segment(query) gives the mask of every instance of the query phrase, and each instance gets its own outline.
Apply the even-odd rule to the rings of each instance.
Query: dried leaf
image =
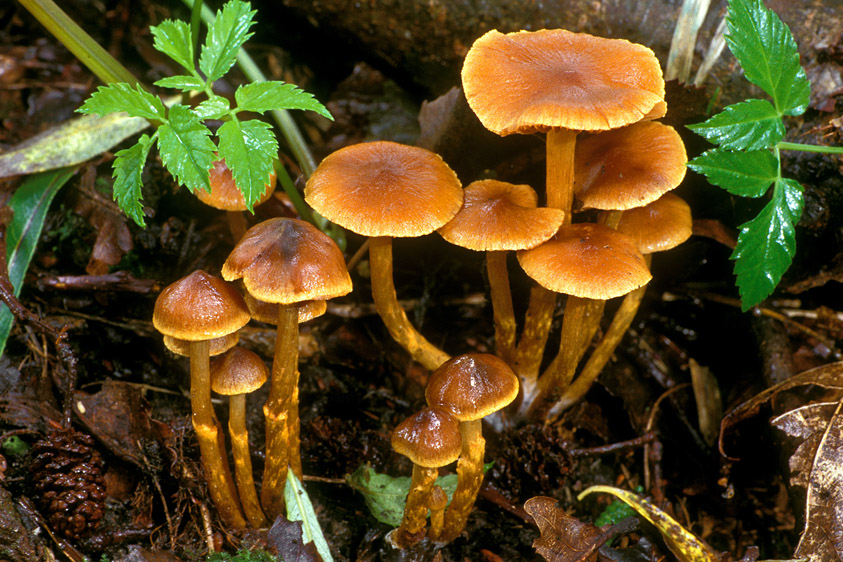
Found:
[[[682,526],[669,515],[644,498],[626,490],[607,486],[591,486],[578,495],[578,500],[593,492],[603,492],[613,495],[626,503],[658,529],[668,547],[680,562],[719,562],[720,558],[711,548]]]
[[[808,405],[786,413],[772,420],[772,424],[791,436],[804,439],[789,460],[791,472],[791,484],[805,487],[807,491],[805,519],[806,525],[794,554],[795,558],[804,557],[812,562],[830,562],[843,560],[843,414],[843,401],[835,403],[823,403]]]
[[[313,542],[304,543],[302,537],[302,521],[289,521],[282,516],[278,516],[268,532],[268,543],[270,547],[274,548],[280,559],[286,562],[321,562],[322,560]]]
[[[785,381],[767,389],[728,412],[723,418],[720,429],[719,448],[722,455],[732,460],[739,460],[726,454],[724,450],[724,436],[733,425],[757,413],[763,404],[780,392],[800,386],[809,385],[815,385],[831,389],[843,389],[843,362],[838,362],[811,369],[793,376]]]
[[[700,431],[707,445],[712,446],[717,440],[720,421],[722,417],[722,406],[720,390],[716,379],[708,368],[700,365],[692,358],[689,363],[693,386],[693,390],[697,407],[698,420]]]
[[[75,207],[75,212],[87,220],[97,233],[90,259],[85,271],[90,275],[103,275],[109,272],[110,267],[118,264],[124,255],[133,248],[133,242],[127,224],[127,218],[113,201],[105,197],[94,188],[94,169],[89,167],[80,183],[82,194]]]
[[[552,497],[538,496],[525,501],[524,508],[534,519],[542,535],[533,542],[533,548],[549,562],[597,562],[597,549],[616,533],[607,533],[592,524],[582,522],[566,513]]]

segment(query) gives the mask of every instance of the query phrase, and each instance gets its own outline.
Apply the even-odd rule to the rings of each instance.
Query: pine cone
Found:
[[[94,441],[90,436],[71,430],[54,430],[35,444],[31,451],[31,462],[30,476],[35,492],[35,500],[54,531],[71,540],[82,538],[90,534],[104,514],[105,489],[102,458],[94,448]]]

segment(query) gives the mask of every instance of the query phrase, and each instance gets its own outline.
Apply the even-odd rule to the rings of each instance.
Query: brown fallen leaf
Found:
[[[774,419],[771,423],[788,435],[803,440],[788,461],[791,473],[790,484],[806,488],[805,526],[793,558],[804,558],[813,562],[830,562],[843,560],[843,400],[836,402],[828,402],[808,405],[788,412]]]
[[[86,267],[86,272],[90,275],[103,275],[108,273],[109,267],[116,265],[122,260],[123,256],[133,248],[133,242],[128,227],[126,217],[112,200],[98,192],[94,187],[96,169],[90,166],[85,172],[80,182],[80,196],[77,201],[74,210],[77,214],[87,220],[97,233],[90,259]]]
[[[302,521],[290,522],[282,516],[278,516],[268,532],[268,544],[284,562],[323,562],[313,542],[304,544],[302,538]]]

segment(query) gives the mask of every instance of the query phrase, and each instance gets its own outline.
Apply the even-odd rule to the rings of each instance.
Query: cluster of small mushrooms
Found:
[[[559,30],[507,33],[489,31],[469,49],[461,75],[467,101],[485,127],[500,135],[547,133],[546,207],[538,207],[539,195],[530,187],[485,178],[465,187],[440,156],[420,148],[382,141],[346,146],[325,158],[307,182],[304,199],[321,216],[368,239],[373,301],[391,336],[418,362],[432,372],[426,391],[428,406],[397,426],[391,439],[395,450],[413,460],[414,470],[402,524],[390,537],[402,549],[428,536],[435,542],[449,542],[461,533],[481,483],[484,448],[480,419],[496,412],[495,425],[549,420],[581,398],[606,364],[637,311],[650,276],[650,253],[675,247],[691,235],[689,206],[671,192],[684,178],[686,155],[681,139],[673,128],[656,122],[666,111],[662,72],[653,52],[639,44]],[[304,221],[277,217],[261,223],[244,232],[236,215],[230,224],[239,241],[221,269],[224,280],[198,271],[166,288],[156,302],[154,322],[172,351],[190,356],[193,418],[212,497],[224,521],[232,527],[259,526],[283,512],[283,489],[288,467],[301,478],[297,405],[297,324],[325,312],[325,300],[347,294],[352,286],[341,253],[332,240]],[[450,243],[486,254],[495,332],[495,355],[475,353],[452,358],[416,330],[397,301],[392,272],[392,238],[425,236],[436,231]],[[266,463],[259,502],[252,479],[242,398],[268,378],[264,363],[236,346],[237,331],[252,318],[277,325],[277,338],[266,405]],[[524,272],[535,281],[519,337],[509,285],[506,253],[513,251]],[[210,403],[210,390],[231,396],[230,430],[235,466],[234,480],[225,459],[224,438]],[[567,294],[558,352],[540,374],[558,294]],[[438,469],[457,460],[458,485],[450,504],[442,489],[435,485]],[[605,332],[599,332],[606,300],[624,296]],[[598,222],[572,222],[574,211],[598,209]],[[226,281],[242,280],[243,294]],[[209,356],[226,353],[209,364]]]

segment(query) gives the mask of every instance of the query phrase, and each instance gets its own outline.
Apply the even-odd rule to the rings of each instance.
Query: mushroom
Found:
[[[457,466],[458,483],[449,508],[446,512],[444,527],[440,538],[444,542],[451,542],[461,533],[482,484],[485,441],[482,435],[482,418],[507,406],[516,398],[519,388],[518,379],[506,362],[492,354],[470,353],[450,359],[431,374],[425,394],[428,405],[432,407],[437,406],[448,410],[460,421],[461,451]]]
[[[401,524],[390,536],[390,541],[398,548],[406,548],[419,541],[424,537],[424,529],[428,510],[431,505],[431,496],[438,473],[438,468],[456,461],[460,454],[461,447],[460,424],[446,409],[431,407],[422,410],[403,421],[394,430],[391,439],[392,447],[396,452],[409,458],[413,463],[412,478]]]
[[[301,478],[298,427],[298,335],[299,303],[312,300],[322,301],[347,294],[352,287],[341,251],[330,238],[308,223],[290,218],[270,219],[250,228],[236,245],[223,265],[222,274],[227,281],[242,278],[248,293],[259,300],[277,304],[278,317],[275,353],[272,365],[269,394],[264,410],[266,421],[266,459],[261,492],[261,503],[268,517],[274,517],[283,512],[283,496],[288,466]]]
[[[211,388],[215,392],[229,397],[229,431],[235,468],[235,478],[241,501],[247,519],[252,527],[260,528],[266,525],[267,520],[260,507],[253,477],[248,433],[246,425],[246,395],[260,388],[267,379],[268,370],[262,359],[256,354],[241,347],[235,347],[223,355],[212,360],[210,365],[211,379]]]
[[[558,209],[537,207],[537,195],[529,185],[516,185],[495,180],[480,180],[465,187],[463,208],[449,222],[438,230],[444,239],[453,244],[473,250],[486,252],[486,261],[494,318],[496,351],[510,366],[514,364],[516,329],[506,261],[506,251],[529,249],[547,240],[558,230],[564,219],[564,212]]]
[[[435,369],[450,357],[430,342],[413,327],[397,300],[392,273],[392,237],[416,237],[431,233],[451,220],[463,204],[463,192],[457,176],[439,156],[425,149],[383,141],[346,146],[326,157],[308,180],[305,191],[305,200],[323,217],[355,233],[370,237],[369,257],[373,298],[377,310],[393,339],[408,351],[413,358],[428,369]]]
[[[210,341],[230,335],[249,322],[249,314],[243,299],[235,289],[220,279],[201,271],[196,271],[166,287],[159,295],[154,305],[153,325],[163,335],[187,342],[190,360],[192,423],[196,433],[211,498],[218,510],[223,523],[232,528],[244,528],[246,524],[228,464],[223,435],[211,402],[209,359]]]
[[[428,537],[435,542],[439,542],[444,526],[444,516],[448,501],[448,497],[444,489],[439,486],[434,486],[431,492],[429,501],[430,519],[430,528],[428,532]]]
[[[561,227],[554,237],[533,249],[518,252],[518,260],[525,272],[542,286],[552,291],[568,295],[562,326],[559,353],[535,385],[524,389],[524,400],[521,407],[521,415],[534,420],[543,419],[570,382],[581,358],[588,346],[599,323],[593,320],[601,315],[605,301],[625,294],[646,284],[652,278],[643,257],[632,240],[612,229],[598,224],[579,223]]]
[[[236,185],[231,172],[223,159],[214,161],[209,171],[210,190],[196,189],[193,194],[203,203],[214,208],[226,211],[226,216],[232,236],[235,242],[239,240],[247,229],[247,221],[242,211],[252,210],[247,206],[243,195]],[[273,171],[267,182],[265,191],[255,205],[259,205],[271,197],[277,180]]]

